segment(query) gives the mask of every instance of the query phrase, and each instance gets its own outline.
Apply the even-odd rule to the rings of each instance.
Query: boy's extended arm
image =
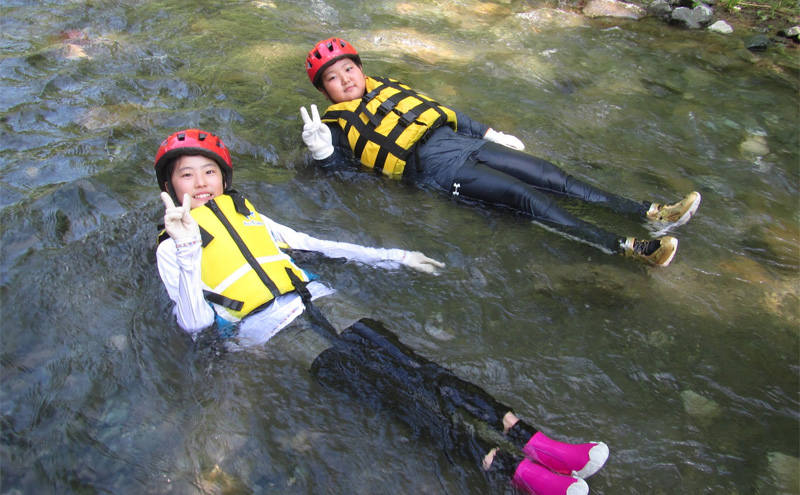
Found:
[[[458,127],[457,132],[466,135],[497,143],[513,149],[516,149],[521,151],[525,149],[524,144],[516,137],[505,133],[496,131],[488,126],[472,119],[461,112],[454,110],[456,112]]]

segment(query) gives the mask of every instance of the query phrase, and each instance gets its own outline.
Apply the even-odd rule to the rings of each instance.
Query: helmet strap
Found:
[[[166,183],[166,191],[172,198],[175,205],[178,206],[182,205],[182,197],[181,199],[177,198],[177,194],[174,189],[171,180],[167,180]]]

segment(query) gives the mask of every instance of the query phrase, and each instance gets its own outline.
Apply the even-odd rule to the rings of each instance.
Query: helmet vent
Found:
[[[200,141],[204,141],[208,135],[204,133],[199,133],[198,136],[198,140]]]
[[[184,141],[186,136],[185,133],[180,133],[177,135],[177,139],[180,141]]]

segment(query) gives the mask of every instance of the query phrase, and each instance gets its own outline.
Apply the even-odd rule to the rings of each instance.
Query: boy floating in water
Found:
[[[309,53],[306,60],[307,74],[312,83],[332,103],[320,118],[315,105],[311,105],[311,116],[304,107],[301,112],[304,121],[303,138],[319,165],[326,168],[340,166],[355,158],[365,166],[391,177],[403,177],[432,183],[454,196],[509,207],[532,217],[535,221],[608,252],[624,254],[658,266],[667,266],[674,257],[678,243],[677,238],[666,236],[650,240],[618,236],[572,215],[552,200],[550,195],[574,198],[605,206],[615,211],[648,221],[661,233],[686,223],[698,208],[701,198],[699,193],[692,192],[675,204],[636,202],[593,187],[567,174],[552,163],[522,152],[525,145],[516,137],[499,132],[435,101],[394,80],[364,75],[357,49],[339,37],[319,42]]]

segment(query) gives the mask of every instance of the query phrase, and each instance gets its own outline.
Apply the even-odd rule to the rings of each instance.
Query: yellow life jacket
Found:
[[[391,79],[366,77],[366,94],[360,99],[330,105],[322,117],[323,122],[338,123],[344,131],[350,146],[356,158],[367,167],[375,169],[390,177],[397,178],[402,176],[406,163],[418,144],[426,139],[428,134],[440,126],[448,124],[455,130],[457,126],[457,120],[455,112],[439,104],[430,98],[411,89],[407,86]]]
[[[201,279],[208,290],[204,291],[207,300],[224,308],[230,316],[239,320],[254,310],[267,304],[279,295],[298,289],[292,281],[305,282],[309,280],[305,273],[293,263],[288,255],[282,252],[263,220],[248,200],[234,192],[221,195],[201,207],[193,209],[191,213],[200,226],[203,239],[201,270]],[[217,312],[224,312],[218,307]]]

